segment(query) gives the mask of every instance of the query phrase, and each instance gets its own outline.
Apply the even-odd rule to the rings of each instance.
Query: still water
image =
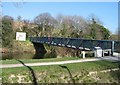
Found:
[[[46,53],[45,55],[36,55],[35,53],[29,52],[24,52],[20,53],[2,53],[2,60],[11,59],[37,59],[50,58],[55,58],[56,56],[50,53]]]

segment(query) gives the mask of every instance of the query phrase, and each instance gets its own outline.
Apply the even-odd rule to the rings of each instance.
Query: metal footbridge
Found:
[[[59,46],[64,47],[71,48],[75,49],[88,51],[91,50],[91,51],[94,50],[95,47],[101,47],[102,50],[109,49],[111,49],[112,52],[117,51],[115,52],[119,51],[120,43],[120,41],[105,40],[96,40],[88,39],[74,38],[68,38],[54,37],[30,37],[30,41],[33,43],[37,43],[38,45],[38,43],[51,45],[55,46]]]

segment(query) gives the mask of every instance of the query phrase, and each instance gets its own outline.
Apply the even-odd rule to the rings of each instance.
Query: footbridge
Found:
[[[120,47],[120,41],[104,40],[97,40],[89,39],[73,38],[69,38],[53,37],[30,37],[30,41],[34,44],[34,46],[37,50],[39,52],[45,52],[45,49],[43,44],[46,44],[56,46],[65,47],[79,50],[84,51],[91,51],[95,50],[95,47],[99,47],[103,50],[105,50],[109,49],[111,51],[111,55],[113,55],[114,50],[116,52],[120,51],[119,49]]]

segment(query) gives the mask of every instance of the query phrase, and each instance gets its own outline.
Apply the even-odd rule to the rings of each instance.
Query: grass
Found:
[[[83,62],[80,63],[68,64],[63,65],[65,66],[69,69],[73,77],[77,83],[81,83],[80,82],[81,79],[83,84],[85,82],[100,82],[98,83],[105,82],[116,82],[118,78],[117,77],[120,73],[120,72],[116,71],[115,72],[99,73],[98,73],[97,77],[98,75],[101,79],[98,81],[91,77],[92,76],[84,78],[90,71],[99,71],[109,69],[118,68],[118,63],[113,63],[109,61],[102,60],[100,61]],[[36,75],[37,81],[41,83],[60,83],[71,82],[70,80],[69,73],[66,68],[62,68],[58,65],[53,65],[49,66],[33,66],[31,67],[35,73]],[[11,83],[12,80],[13,82],[14,83],[18,83],[18,75],[25,76],[25,81],[31,81],[32,79],[32,77],[30,71],[27,67],[18,67],[14,68],[6,68],[2,69],[2,82],[7,83]],[[75,57],[66,57],[62,58],[58,58],[42,59],[18,59],[25,63],[30,63],[45,62],[60,61],[73,60],[77,60],[81,58]],[[12,60],[1,60],[0,63],[5,64],[17,64],[21,63],[14,59]],[[9,76],[14,75],[15,77],[13,78]],[[26,43],[29,43],[29,41],[26,41]]]
[[[81,58],[75,57],[65,57],[63,58],[56,58],[42,59],[18,59],[25,63],[32,63],[43,62],[47,62],[60,61],[73,60],[77,60]],[[19,64],[21,62],[16,61],[18,60],[13,59],[11,60],[1,60],[0,63],[5,64]]]
[[[79,81],[83,79],[83,82],[96,82],[95,80],[90,77],[85,78],[85,79],[84,81],[84,76],[85,76],[91,71],[99,71],[109,69],[118,68],[118,64],[117,63],[113,63],[109,61],[102,60],[100,61],[95,61],[85,62],[70,64],[66,64],[62,66],[66,66],[70,71],[72,75],[75,80],[75,81],[79,83]],[[59,83],[69,82],[70,78],[69,76],[69,72],[66,70],[68,69],[62,68],[58,65],[53,65],[51,66],[33,66],[31,67],[35,73],[38,80],[38,82],[46,83],[50,83],[61,82]],[[19,75],[23,75],[25,76],[25,74],[27,78],[25,78],[27,82],[28,81],[29,81],[30,78],[31,80],[31,75],[30,70],[26,67],[18,67],[14,68],[6,68],[2,69],[3,81],[3,82],[7,82],[8,83],[12,81],[9,81],[9,79],[11,75],[15,75],[16,76],[12,82],[17,83],[17,79],[15,79]],[[112,80],[111,73],[106,73],[109,75],[106,75],[102,73],[98,75],[102,78],[102,80],[98,82],[108,81],[106,80],[109,76],[111,81],[111,78]],[[116,79],[115,75],[117,75],[115,71],[113,77]],[[104,78],[104,75],[106,79],[103,79]],[[63,79],[60,78],[63,77]]]
[[[67,66],[70,70],[75,72],[76,71],[81,70],[94,71],[107,69],[114,68],[118,68],[118,64],[117,63],[113,63],[109,61],[101,60],[102,61],[97,61],[83,62],[70,64],[66,64],[63,66]],[[59,71],[61,67],[58,65],[52,65],[50,66],[34,66],[30,67],[33,68],[33,69],[38,71],[43,70],[47,70],[45,71],[50,70]],[[18,67],[14,68],[10,69],[12,68],[4,68],[3,70],[4,72],[2,73],[10,71],[11,72],[17,71],[15,72],[20,71],[25,71],[26,70],[27,71],[26,67]]]
[[[34,46],[33,45],[29,40],[23,41],[18,41],[14,40],[13,44],[13,48],[12,49],[24,52],[25,51],[30,51],[34,50]]]

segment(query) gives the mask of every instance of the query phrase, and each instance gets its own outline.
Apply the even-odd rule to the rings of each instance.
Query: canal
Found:
[[[2,53],[2,59],[1,57],[2,60],[11,59],[38,59],[51,58],[56,58],[58,56],[51,54],[53,53],[45,53],[47,54],[40,56],[42,55],[36,54],[33,52],[24,52],[20,53],[16,52],[17,53],[13,52],[15,53],[12,52],[10,53]]]

